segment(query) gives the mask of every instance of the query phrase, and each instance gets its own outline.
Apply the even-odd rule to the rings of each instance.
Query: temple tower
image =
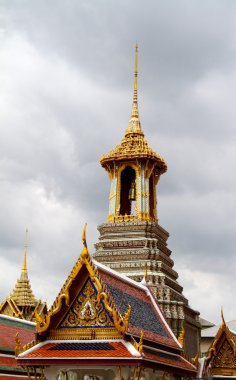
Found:
[[[155,152],[149,147],[147,142],[144,137],[139,118],[137,94],[138,60],[138,51],[136,46],[135,56],[134,89],[131,118],[124,137],[119,145],[107,155],[101,157],[101,164],[108,172],[111,182],[109,201],[109,208],[108,223],[116,222],[147,221],[157,221],[156,208],[156,186],[161,174],[167,170],[167,166],[164,160]]]
[[[185,329],[185,344],[187,348],[187,354],[191,356],[195,355],[199,347],[200,325],[198,319],[199,313],[190,308],[187,300],[182,293],[183,289],[177,280],[178,274],[173,268],[174,263],[171,257],[171,252],[167,246],[168,233],[158,224],[156,187],[161,175],[167,171],[167,166],[163,158],[149,147],[140,124],[138,108],[138,96],[137,92],[138,86],[138,48],[136,45],[135,54],[134,85],[131,117],[123,138],[120,144],[100,159],[101,164],[108,173],[110,181],[109,209],[107,223],[97,226],[100,234],[99,241],[95,246],[96,251],[93,257],[104,264],[137,281],[141,281],[146,273],[146,281],[156,296],[167,320],[177,337]]]
[[[0,314],[2,314],[27,320],[32,321],[36,321],[36,312],[41,316],[47,312],[47,308],[46,303],[42,303],[41,300],[36,300],[36,299],[32,291],[28,276],[27,263],[27,240],[28,230],[26,230],[26,235],[24,249],[24,255],[22,267],[20,276],[17,280],[15,287],[10,295],[4,300],[0,306]]]

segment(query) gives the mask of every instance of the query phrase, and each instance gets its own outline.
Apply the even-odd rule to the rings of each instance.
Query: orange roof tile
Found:
[[[193,371],[196,371],[196,367],[186,360],[182,356],[156,350],[150,350],[149,348],[147,349],[144,348],[144,357],[149,360],[154,361],[158,363],[162,363],[166,365],[169,365],[174,366]]]
[[[22,355],[22,358],[26,359],[33,358],[88,358],[129,358],[133,357],[133,356],[122,342],[105,342],[101,343],[101,344],[101,348],[97,349],[95,345],[99,345],[100,343],[94,342],[89,343],[85,342],[80,343],[68,342],[63,343],[58,342],[56,343],[47,343],[39,347],[35,345],[35,349],[29,352]],[[75,344],[81,345],[81,349],[75,349]],[[102,347],[110,347],[107,349]]]

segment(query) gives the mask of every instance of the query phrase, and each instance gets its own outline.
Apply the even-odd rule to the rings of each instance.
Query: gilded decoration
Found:
[[[213,358],[211,365],[213,369],[215,367],[220,368],[236,368],[236,357],[234,356],[234,352],[232,348],[232,347],[227,340],[225,340],[222,345],[216,356]]]
[[[229,329],[226,324],[222,312],[222,323],[220,328],[213,342],[213,343],[208,352],[208,355],[206,359],[206,368],[211,368],[212,374],[229,375],[236,375],[236,343],[235,339],[233,335]]]
[[[97,291],[90,278],[88,278],[85,284],[71,308],[65,318],[60,325],[59,328],[63,328],[94,327],[104,327],[102,328],[110,327],[114,327],[114,322],[109,314],[106,310],[103,301],[98,302],[97,295]]]
[[[140,121],[139,117],[138,104],[138,47],[136,44],[135,55],[134,80],[133,97],[131,117],[123,139],[122,140],[120,145],[118,145],[106,155],[102,155],[100,159],[101,164],[109,173],[111,172],[110,168],[111,164],[117,161],[130,159],[135,160],[143,159],[143,158],[151,160],[153,164],[153,168],[157,166],[160,174],[164,173],[167,169],[167,166],[163,158],[162,158],[154,151],[149,147],[142,130]]]
[[[30,282],[28,277],[27,262],[27,242],[28,230],[26,230],[26,234],[24,248],[24,255],[22,267],[20,276],[17,280],[16,284],[11,294],[4,300],[0,306],[0,314],[2,314],[32,321],[36,321],[35,315],[36,310],[37,313],[43,315],[47,308],[46,303],[43,303],[35,298],[31,288]]]
[[[127,310],[123,318],[119,313],[106,287],[103,283],[95,266],[88,252],[86,240],[86,231],[84,227],[82,238],[84,246],[81,254],[66,281],[49,311],[43,318],[37,315],[36,332],[39,334],[48,331],[49,337],[52,339],[56,337],[63,337],[63,339],[71,339],[73,335],[79,336],[83,339],[91,339],[109,336],[110,337],[116,337],[128,331],[129,319],[131,311],[130,305]],[[87,271],[87,276],[86,280],[75,299],[71,299],[70,289],[72,285],[76,280],[81,287],[80,270],[85,267]],[[50,329],[50,323],[55,316],[61,322]],[[61,315],[64,311],[63,302],[67,308],[66,316]],[[96,333],[94,327],[100,327]],[[70,329],[74,332],[69,333]],[[67,328],[72,327],[72,329]]]
[[[160,155],[150,148],[144,136],[141,126],[138,109],[138,48],[136,45],[135,54],[134,85],[131,117],[123,138],[120,144],[113,149],[106,155],[102,155],[100,159],[101,165],[105,168],[109,175],[111,182],[114,178],[116,182],[112,183],[109,199],[109,208],[108,223],[141,221],[153,221],[157,222],[156,209],[157,200],[156,199],[155,187],[161,175],[167,170],[167,166],[164,160]],[[123,201],[121,199],[121,188],[126,188],[121,183],[121,173],[128,165],[135,170],[135,186],[134,190],[136,195],[135,204],[131,212],[122,210]],[[152,177],[152,183],[149,182]],[[126,200],[123,202],[126,204]]]

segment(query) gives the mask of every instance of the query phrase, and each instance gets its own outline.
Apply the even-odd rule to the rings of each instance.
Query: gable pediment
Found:
[[[224,376],[231,375],[236,375],[236,342],[234,337],[226,325],[224,320],[216,336],[207,356],[206,361],[207,367],[210,368],[213,375],[220,375]]]
[[[213,359],[211,364],[212,368],[236,368],[236,356],[234,355],[234,351],[232,347],[232,346],[227,339],[224,339],[216,354]]]
[[[87,246],[85,246],[80,256],[48,313],[43,318],[37,315],[37,326],[36,324],[37,337],[43,336],[47,336],[53,339],[89,339],[109,337],[120,338],[123,333],[127,330],[129,317],[131,310],[130,305],[126,313],[123,318],[119,313],[113,300],[112,299],[106,286],[102,281],[96,268],[91,259],[87,250]]]
[[[103,301],[98,302],[98,292],[93,282],[90,277],[88,277],[78,295],[65,316],[58,326],[60,329],[65,328],[95,328],[106,328],[115,327],[114,322],[112,316],[106,309]]]

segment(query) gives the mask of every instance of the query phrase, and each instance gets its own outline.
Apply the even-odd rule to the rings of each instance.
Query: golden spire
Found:
[[[129,125],[126,131],[126,135],[130,133],[136,133],[143,134],[142,130],[141,132],[141,127],[139,118],[138,105],[138,46],[136,43],[135,50],[135,55],[134,74],[134,83],[133,98],[132,107],[131,118],[129,122]]]
[[[138,92],[137,94],[138,88],[138,46],[136,43],[135,50],[135,57],[134,74],[134,88],[133,97],[132,112],[131,117],[135,117],[137,118],[139,117],[138,110]]]
[[[28,229],[26,229],[25,235],[24,252],[23,264],[22,266],[21,277],[27,277],[27,256],[28,240]]]
[[[41,300],[36,300],[32,291],[30,283],[28,276],[27,263],[28,234],[28,229],[26,229],[25,236],[24,251],[24,255],[20,277],[17,280],[15,287],[10,295],[4,300],[0,306],[0,314],[6,314],[4,315],[14,316],[18,318],[34,321],[36,317],[35,314],[43,315],[47,309],[46,303],[42,303]]]
[[[36,300],[33,294],[28,277],[27,264],[27,259],[28,237],[28,229],[26,229],[25,235],[24,252],[24,256],[23,261],[20,278],[18,279],[14,289],[10,297],[12,299],[16,302],[17,306],[35,306],[36,302]]]

